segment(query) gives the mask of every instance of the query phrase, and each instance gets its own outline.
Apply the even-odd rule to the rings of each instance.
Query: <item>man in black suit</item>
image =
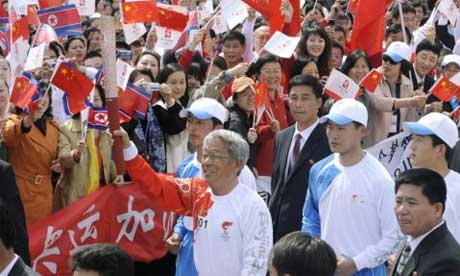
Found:
[[[297,75],[289,81],[289,105],[290,111],[296,123],[292,126],[287,128],[276,135],[274,145],[274,160],[271,187],[272,193],[269,203],[269,207],[272,217],[274,230],[273,237],[275,242],[287,234],[301,229],[302,211],[306,195],[310,168],[316,162],[331,154],[324,126],[319,124],[318,113],[321,103],[322,86],[317,78],[311,76]]]
[[[0,159],[0,199],[3,199],[10,209],[15,219],[16,239],[14,245],[14,249],[15,253],[19,255],[23,260],[26,264],[30,265],[30,260],[28,244],[28,237],[26,227],[24,211],[22,203],[19,194],[18,189],[16,185],[15,176],[11,166],[6,162]]]
[[[4,200],[0,198],[0,275],[11,276],[34,276],[39,275],[36,273],[22,261],[21,257],[13,253],[13,244],[14,246],[16,232],[13,214]]]
[[[446,223],[443,219],[446,199],[446,185],[443,178],[436,172],[426,169],[412,169],[402,173],[397,179],[395,187],[396,195],[396,201],[395,212],[402,232],[410,237],[403,247],[399,254],[391,274],[393,276],[432,275],[454,276],[460,274],[460,246],[448,230]]]
[[[435,67],[437,63],[438,59],[440,55],[440,48],[430,41],[426,39],[424,39],[417,45],[416,50],[415,62],[411,68],[409,77],[412,81],[414,90],[421,89],[426,93],[427,93],[435,82],[433,77],[429,75]]]

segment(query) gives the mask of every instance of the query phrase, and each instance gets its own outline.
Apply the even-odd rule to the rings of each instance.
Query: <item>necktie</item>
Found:
[[[395,275],[402,275],[404,268],[408,261],[410,256],[411,250],[409,243],[407,243],[401,255],[397,266],[396,272],[397,274]]]
[[[290,173],[296,162],[299,156],[300,152],[301,141],[302,137],[300,134],[296,134],[295,141],[295,143],[292,151],[288,169],[288,173]]]

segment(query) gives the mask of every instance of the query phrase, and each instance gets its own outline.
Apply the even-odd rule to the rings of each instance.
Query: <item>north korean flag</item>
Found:
[[[47,24],[54,28],[55,31],[58,36],[64,36],[81,35],[82,33],[81,19],[76,6],[73,4],[71,5],[53,7],[46,9],[38,11],[39,18],[41,23]]]
[[[88,122],[88,128],[96,129],[100,130],[104,130],[108,129],[108,122],[109,124],[108,117],[108,111],[106,107],[90,107],[89,109]]]
[[[150,102],[151,97],[151,93],[147,92],[143,88],[128,82],[127,86],[125,90],[119,92],[119,104],[121,121],[128,121],[132,118],[144,118]]]

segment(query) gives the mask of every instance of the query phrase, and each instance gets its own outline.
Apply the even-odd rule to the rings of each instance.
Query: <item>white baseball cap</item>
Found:
[[[215,99],[205,97],[197,100],[193,102],[189,108],[181,110],[179,114],[180,118],[187,118],[189,111],[195,117],[201,120],[207,120],[213,118],[217,118],[223,125],[227,119],[228,113],[227,109]]]
[[[452,63],[454,63],[458,66],[460,67],[460,56],[455,54],[450,54],[445,56],[441,65],[441,67],[444,67]]]
[[[456,144],[459,139],[459,133],[456,124],[447,116],[443,114],[437,112],[433,112],[426,115],[420,119],[416,122],[406,122],[405,124],[409,129],[413,133],[417,135],[422,136],[436,135],[442,140],[452,149]]]
[[[345,125],[353,122],[354,121],[359,123],[367,127],[368,116],[368,112],[365,106],[360,102],[354,99],[345,98],[340,100],[333,104],[330,110],[329,114],[321,117],[320,122],[325,123],[329,120],[338,125]]]
[[[397,41],[390,43],[384,54],[385,55],[389,56],[392,60],[399,63],[403,60],[405,60],[411,63],[412,51],[409,45],[403,42]]]

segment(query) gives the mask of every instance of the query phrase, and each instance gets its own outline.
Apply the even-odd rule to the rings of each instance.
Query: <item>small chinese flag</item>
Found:
[[[123,19],[123,24],[139,23],[158,22],[158,11],[156,1],[136,1],[134,2],[125,2],[121,3],[121,11]]]
[[[33,5],[28,5],[27,10],[27,15],[26,15],[28,22],[28,24],[30,24],[36,27],[36,28],[40,25],[40,21],[38,16],[36,7]]]
[[[360,85],[360,86],[364,88],[368,91],[373,93],[381,80],[383,76],[383,73],[379,72],[378,70],[374,68],[361,80]]]
[[[18,20],[13,24],[12,31],[12,39],[13,43],[18,39],[21,37],[23,37],[27,42],[29,39],[30,35],[28,23],[28,18],[26,17],[22,17],[22,18]]]
[[[158,25],[167,28],[175,30],[182,32],[185,28],[187,25],[189,18],[188,14],[186,14],[167,7],[170,5],[161,5],[163,6],[158,6]]]
[[[22,74],[16,77],[11,94],[9,102],[22,109],[25,109],[31,102],[36,90],[38,86],[36,82],[30,74],[24,71]]]
[[[66,112],[69,114],[74,114],[79,112],[86,107],[85,103],[87,100],[87,98],[94,87],[94,83],[84,75],[77,70],[72,68],[70,64],[65,62],[61,62],[57,68],[50,82],[55,86],[65,92],[66,95],[64,103]]]
[[[444,76],[438,80],[432,87],[430,90],[431,93],[439,99],[445,102],[449,102],[456,93],[459,87],[454,83]]]
[[[255,91],[255,109],[259,109],[264,103],[266,95],[267,89],[268,89],[267,84],[263,82],[260,82],[254,85]]]

